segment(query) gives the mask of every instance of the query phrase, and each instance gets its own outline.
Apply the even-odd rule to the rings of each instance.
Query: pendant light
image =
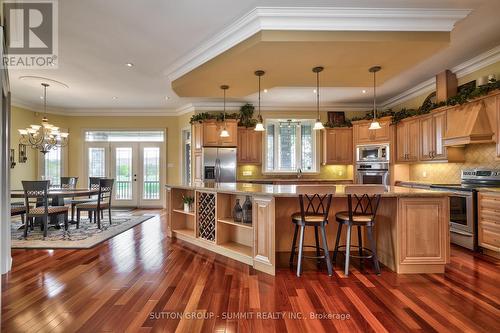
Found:
[[[226,90],[230,88],[229,87],[228,85],[221,85],[221,87],[220,87],[223,91],[224,92],[223,117],[224,125],[223,129],[220,134],[220,137],[229,137],[229,134],[226,127]]]
[[[319,102],[319,73],[323,71],[324,68],[320,66],[316,67],[315,66],[312,70],[316,75],[316,87],[317,107],[317,116],[316,121],[314,125],[313,130],[320,130],[324,129],[324,127],[320,119]]]
[[[378,121],[377,122],[376,105],[376,73],[381,70],[381,66],[374,66],[369,69],[369,72],[373,73],[373,120],[369,128],[370,130],[374,130],[381,129],[381,127]]]
[[[258,121],[256,125],[254,130],[257,131],[265,131],[265,129],[263,125],[263,120],[261,114],[261,77],[266,73],[262,70],[258,70],[254,72],[257,77],[258,75],[258,111],[259,111],[257,119]]]

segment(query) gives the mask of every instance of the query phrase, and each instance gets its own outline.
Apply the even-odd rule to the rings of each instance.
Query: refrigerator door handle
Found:
[[[220,182],[220,160],[217,158],[215,162],[215,182],[218,183]]]

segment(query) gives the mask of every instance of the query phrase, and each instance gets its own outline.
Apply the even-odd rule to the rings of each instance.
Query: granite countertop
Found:
[[[166,188],[175,188],[193,190],[205,190],[226,193],[248,195],[262,195],[280,197],[297,197],[297,185],[272,185],[245,183],[222,183],[218,184],[198,182],[197,183],[185,184],[167,184]],[[449,194],[444,191],[435,191],[422,189],[401,187],[399,186],[386,186],[386,192],[381,196],[388,197],[439,197],[446,196]],[[335,195],[338,196],[346,196],[345,191],[346,185],[329,185],[336,188]],[[314,189],[319,185],[310,185],[312,190],[311,193],[314,193]]]
[[[490,192],[499,193],[500,195],[500,187],[480,187],[476,189],[480,192]]]

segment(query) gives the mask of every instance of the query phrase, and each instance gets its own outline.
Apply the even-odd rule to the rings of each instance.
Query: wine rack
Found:
[[[198,237],[202,238],[209,241],[215,242],[216,215],[216,198],[215,193],[199,192],[198,199],[197,207],[198,211]]]

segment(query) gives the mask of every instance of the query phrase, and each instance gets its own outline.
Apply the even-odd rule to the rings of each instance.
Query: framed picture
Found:
[[[336,111],[328,111],[327,114],[328,123],[334,124],[337,123],[344,123],[345,121],[345,112],[341,111],[340,112]]]

